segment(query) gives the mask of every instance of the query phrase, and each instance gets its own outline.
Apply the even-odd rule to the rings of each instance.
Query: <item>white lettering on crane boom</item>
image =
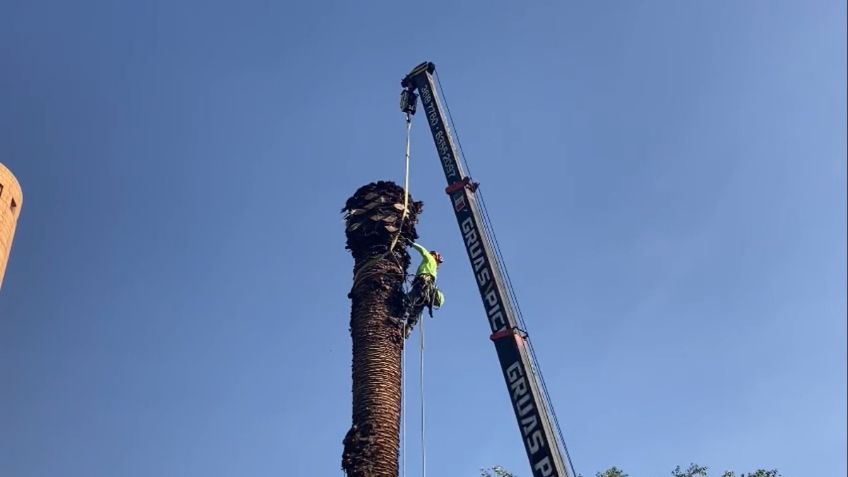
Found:
[[[520,361],[514,361],[505,371],[510,391],[510,395],[515,411],[519,418],[519,425],[526,446],[531,456],[536,454],[547,447],[540,423],[540,416],[531,396],[527,378],[522,369]],[[549,456],[545,456],[533,465],[534,470],[543,476],[552,476],[555,472]]]
[[[439,111],[436,108],[436,103],[428,85],[426,83],[418,87],[421,96],[422,102],[433,134],[439,156],[447,177],[449,181],[460,178],[459,177],[449,143],[449,139],[446,126],[440,117]]]
[[[501,330],[507,327],[507,322],[504,309],[501,303],[500,296],[494,285],[493,276],[490,264],[486,256],[482,241],[474,223],[473,216],[468,216],[461,222],[460,226],[464,239],[465,244],[473,265],[475,276],[482,293],[485,311],[490,322],[490,326],[493,331]]]

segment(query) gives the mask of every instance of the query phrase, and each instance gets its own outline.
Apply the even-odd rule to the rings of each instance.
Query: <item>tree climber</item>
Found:
[[[412,287],[406,298],[406,306],[404,334],[407,338],[419,320],[425,307],[427,307],[431,318],[433,314],[433,307],[440,308],[444,302],[444,295],[435,285],[438,268],[443,261],[442,256],[436,251],[430,251],[419,244],[409,241],[409,245],[419,252],[422,257],[422,261],[417,270],[415,279],[413,280]]]

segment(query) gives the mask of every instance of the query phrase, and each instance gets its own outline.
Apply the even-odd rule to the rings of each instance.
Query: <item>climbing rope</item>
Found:
[[[406,135],[405,158],[405,168],[404,189],[405,193],[403,214],[401,220],[401,226],[402,226],[407,214],[409,190],[409,176],[410,154],[411,130],[411,117],[410,113],[406,113]],[[401,410],[402,420],[402,476],[405,477],[406,462],[407,458],[406,453],[406,406],[405,404],[406,400],[405,377],[406,373],[405,364],[405,360],[406,346],[403,346],[402,353],[402,406]],[[403,229],[399,229],[390,249],[392,250]],[[407,283],[404,279],[404,285]]]
[[[494,260],[503,272],[507,289],[508,301],[515,312],[519,326],[526,332],[528,328],[525,321],[517,298],[517,294],[514,288],[493,227],[483,194],[483,190],[478,190],[475,195],[479,200],[483,221],[483,226],[486,231],[486,235],[490,238],[489,242],[495,252]],[[531,358],[531,371],[538,377],[544,396],[544,403],[548,412],[552,418],[557,435],[559,444],[564,452],[571,475],[575,475],[573,463],[569,452],[543,375],[531,340],[527,337],[525,338]],[[467,174],[471,175],[470,167],[466,159],[459,135],[454,123],[449,105],[437,71],[435,75],[439,92],[445,106],[449,122],[448,126],[452,132],[459,148],[460,158]]]
[[[409,183],[410,155],[411,131],[411,117],[410,113],[406,113],[406,134],[405,157],[404,190],[404,198],[403,211],[399,229],[392,242],[389,250],[389,254],[393,250],[402,232],[402,227],[408,213]]]
[[[364,269],[369,268],[379,261],[392,253],[402,232],[403,225],[408,214],[409,194],[410,149],[411,143],[411,114],[406,112],[406,140],[405,149],[404,196],[403,211],[399,228],[393,239],[387,252],[375,257],[364,264],[356,273],[353,285],[354,289],[360,280],[377,273],[376,271],[366,275],[359,275]],[[401,352],[402,367],[401,372],[402,379],[401,386],[402,403],[401,412],[402,427],[401,432],[401,476],[405,477],[407,455],[406,450],[406,382],[405,378],[406,374],[406,365],[405,361],[406,347],[404,346]],[[397,263],[402,275],[404,275],[404,288],[406,285],[406,279],[409,275],[404,273],[401,264]]]
[[[405,360],[406,348],[404,345],[401,352],[402,363],[401,378],[402,376],[401,390],[402,400],[401,415],[402,419],[401,442],[401,460],[402,462],[401,477],[405,477],[406,461],[407,460],[406,453],[406,384],[405,375],[406,377]]]
[[[426,321],[422,315],[419,327],[419,346],[420,356],[419,361],[420,365],[419,370],[420,411],[421,423],[421,455],[422,471],[421,476],[426,477],[426,450],[425,417],[425,409],[424,366],[424,322]]]
[[[354,276],[352,289],[356,288],[359,283],[366,278],[379,274],[379,271],[367,271],[374,265],[387,256],[391,255],[403,231],[403,226],[408,214],[409,200],[410,151],[411,139],[411,114],[407,111],[406,117],[405,171],[404,176],[404,198],[403,211],[398,230],[385,253],[374,256],[357,269]],[[424,385],[424,319],[420,319],[420,332],[420,391],[421,413],[421,440],[422,462],[422,477],[426,476],[425,414]],[[401,419],[401,476],[405,476],[407,456],[406,447],[406,383],[405,378],[406,372],[405,345],[401,353],[402,378],[401,389],[402,398]],[[397,263],[400,274],[404,276],[404,287],[406,287],[406,280],[410,275],[404,273],[401,264]]]
[[[421,453],[422,477],[426,477],[426,428],[425,424],[426,412],[425,387],[424,384],[424,349],[425,345],[424,326],[424,320],[422,316],[419,327],[419,387],[420,417],[421,437],[420,435]],[[401,392],[402,396],[401,419],[402,423],[401,428],[401,476],[405,477],[406,473],[407,454],[406,445],[407,441],[406,422],[407,413],[406,412],[406,347],[404,346],[402,353],[402,375]]]

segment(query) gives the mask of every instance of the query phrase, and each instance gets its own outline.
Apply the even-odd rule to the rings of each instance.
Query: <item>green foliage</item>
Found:
[[[783,477],[776,469],[769,470],[761,469],[757,469],[754,473],[744,474],[740,474],[740,477]],[[721,477],[736,477],[736,474],[734,472],[726,471]]]
[[[676,467],[672,472],[672,477],[707,477],[707,467],[703,466],[699,466],[693,463],[691,463],[689,467],[684,471],[681,470],[680,466],[676,466]]]
[[[493,468],[480,469],[480,477],[518,477],[513,474],[507,471],[503,467],[497,466],[491,467]]]
[[[610,468],[603,472],[597,472],[595,477],[628,477],[628,475],[621,470],[614,466]]]
[[[671,473],[673,477],[708,477],[708,467],[691,463],[687,469],[683,470],[677,465]],[[481,472],[480,477],[519,477],[499,466],[485,469],[480,469]],[[783,477],[776,469],[769,470],[759,469],[752,473],[741,473],[738,477]],[[614,466],[603,472],[597,472],[595,477],[629,477],[626,473]],[[737,477],[737,473],[729,471],[725,471],[720,477]],[[583,477],[580,473],[576,477]]]
[[[682,470],[679,465],[671,471],[672,477],[708,477],[707,472],[707,467],[694,464],[690,464],[686,470]],[[498,465],[487,469],[480,469],[480,477],[519,477],[500,466]],[[775,469],[770,470],[759,469],[749,474],[739,474],[739,477],[784,477]],[[594,477],[629,477],[624,471],[616,467],[612,467],[602,472],[596,472]],[[721,474],[721,477],[736,477],[736,472],[732,472],[728,470]],[[576,477],[583,477],[580,473]]]

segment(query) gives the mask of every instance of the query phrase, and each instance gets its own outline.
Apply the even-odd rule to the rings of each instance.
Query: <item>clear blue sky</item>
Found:
[[[778,467],[787,477],[846,475],[846,6],[837,0],[677,2],[298,2],[105,2],[7,1],[0,8],[0,160],[16,173],[25,191],[21,219],[0,301],[0,475],[20,477],[281,476],[340,475],[341,440],[350,423],[349,290],[352,260],[346,252],[339,208],[356,187],[376,179],[402,180],[403,119],[397,108],[400,77],[427,58],[437,64],[475,179],[481,181],[577,470],[588,476],[615,464],[636,477],[666,476],[675,465],[696,461],[718,470]],[[431,476],[475,476],[481,466],[501,464],[525,477],[530,474],[428,131],[417,117],[413,139],[412,194],[427,204],[419,229],[424,245],[441,250],[448,259],[439,277],[448,305],[427,327],[428,470]],[[417,439],[411,438],[408,476],[418,476]],[[417,399],[410,397],[409,434],[417,435]]]

